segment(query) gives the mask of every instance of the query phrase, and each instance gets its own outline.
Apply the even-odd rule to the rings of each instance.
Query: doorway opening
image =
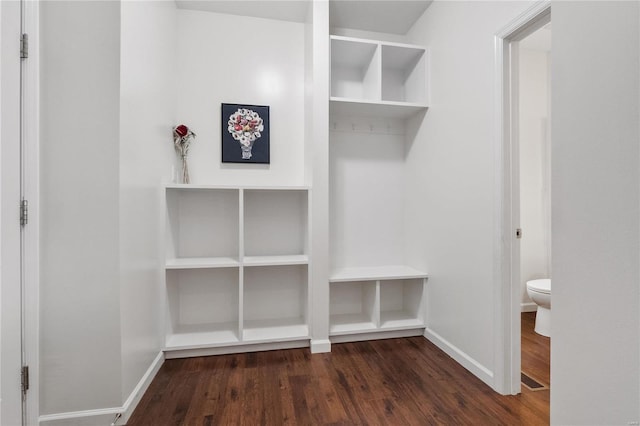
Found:
[[[524,207],[528,210],[535,196],[523,195],[521,181],[535,182],[542,192],[543,167],[548,170],[549,161],[542,162],[542,158],[548,158],[548,144],[541,143],[541,139],[549,141],[549,90],[540,91],[540,85],[547,85],[549,80],[548,53],[537,55],[536,60],[546,55],[545,61],[540,61],[534,66],[535,61],[529,53],[521,56],[521,47],[534,45],[536,39],[547,34],[537,32],[550,31],[551,15],[551,5],[549,1],[540,1],[508,24],[496,36],[496,127],[498,136],[496,150],[496,273],[498,277],[496,288],[496,352],[495,389],[504,394],[517,394],[521,392],[522,341],[521,318],[523,308],[531,309],[530,301],[526,296],[526,280],[530,280],[531,269],[542,264],[548,265],[534,273],[541,276],[548,274],[550,251],[543,252],[539,261],[522,265],[522,242],[526,237],[528,242],[535,240],[534,235],[545,233],[523,228],[521,213]],[[539,195],[534,222],[538,223],[543,218],[541,196]],[[521,178],[521,154],[529,160],[533,157],[538,159],[522,168],[527,178]],[[539,66],[547,70],[541,77],[532,71]],[[528,117],[521,117],[521,109],[529,115],[538,116],[532,120]],[[531,108],[531,99],[545,107]],[[521,131],[526,132],[526,146],[521,140]],[[545,235],[542,240],[532,246],[544,246]],[[531,221],[531,211],[524,215]],[[522,108],[521,100],[528,103]],[[525,255],[530,247],[525,246]]]
[[[517,42],[517,67],[511,72],[517,72],[518,111],[516,119],[518,131],[517,143],[518,158],[514,161],[519,172],[519,184],[515,198],[519,198],[519,227],[522,231],[519,241],[520,249],[520,280],[511,284],[519,287],[521,296],[521,372],[523,389],[532,390],[550,389],[550,294],[546,291],[551,289],[551,232],[550,151],[551,138],[550,123],[550,82],[551,22]]]

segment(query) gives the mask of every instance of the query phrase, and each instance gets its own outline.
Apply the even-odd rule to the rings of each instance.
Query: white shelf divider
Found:
[[[264,343],[278,341],[298,340],[300,339],[309,338],[309,328],[304,319],[300,317],[298,318],[287,318],[264,320],[257,320],[245,321],[242,340],[245,342],[258,343]]]
[[[355,314],[343,314],[331,315],[330,324],[330,335],[341,335],[375,331],[377,327],[375,323],[365,314],[357,313]]]
[[[179,258],[167,259],[166,264],[166,270],[175,269],[194,269],[215,268],[240,267],[240,262],[238,258],[226,257],[214,257],[210,258]]]
[[[394,329],[401,329],[409,327],[424,327],[424,321],[420,318],[417,317],[412,313],[404,311],[388,311],[381,314],[381,319],[380,328],[385,330]]]
[[[226,346],[239,343],[237,328],[237,323],[215,323],[213,324],[182,325],[172,334],[166,337],[166,350],[188,349],[218,346]]]
[[[405,119],[416,114],[427,110],[429,106],[425,103],[407,102],[402,102],[386,100],[377,101],[340,97],[330,97],[330,115],[335,116],[345,115],[359,117],[381,117]]]
[[[428,278],[428,273],[403,265],[388,265],[386,266],[360,267],[345,268],[334,271],[330,276],[329,281],[333,283],[343,282],[364,281],[390,280],[399,279]]]
[[[243,259],[243,266],[274,266],[283,265],[281,266],[290,265],[303,265],[309,263],[309,259],[308,255],[283,255],[279,256],[245,256]]]

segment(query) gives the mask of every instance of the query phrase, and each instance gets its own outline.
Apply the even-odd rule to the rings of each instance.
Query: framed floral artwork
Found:
[[[222,151],[222,163],[251,163],[270,164],[269,117],[269,106],[265,106],[221,103]]]

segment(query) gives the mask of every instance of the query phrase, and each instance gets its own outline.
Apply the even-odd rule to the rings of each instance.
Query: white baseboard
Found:
[[[426,328],[424,335],[425,337],[461,365],[492,388],[494,387],[494,381],[493,372],[491,371],[467,354],[446,340],[441,336],[429,328]]]
[[[421,336],[424,334],[424,328],[419,328],[415,329],[395,330],[384,331],[368,332],[349,334],[330,336],[330,341],[333,343],[342,343],[375,340],[410,337]]]
[[[150,366],[124,403],[122,407],[118,407],[90,410],[43,415],[39,417],[39,426],[85,426],[124,425],[128,420],[155,376],[164,362],[164,354],[161,350]]]
[[[328,339],[323,340],[319,339],[314,339],[316,340],[311,340],[311,353],[315,354],[316,353],[326,353],[331,352],[331,341]]]
[[[160,351],[146,372],[131,393],[125,402],[122,408],[122,417],[115,423],[118,424],[123,425],[127,423],[131,415],[135,409],[151,383],[163,364],[165,359],[163,351]]]
[[[521,312],[533,312],[537,311],[537,305],[533,302],[529,302],[527,303],[521,303]]]
[[[309,339],[279,342],[248,344],[240,345],[219,347],[170,350],[166,350],[165,355],[165,359],[170,359],[217,355],[232,354],[287,349],[304,348],[310,346]]]
[[[46,415],[41,415],[39,418],[39,426],[99,426],[111,425],[117,415],[122,412],[122,407],[114,407],[112,408],[100,409],[61,413]]]

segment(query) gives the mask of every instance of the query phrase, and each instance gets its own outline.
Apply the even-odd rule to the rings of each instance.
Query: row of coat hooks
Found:
[[[364,133],[371,134],[405,135],[405,124],[403,120],[398,119],[363,117],[344,117],[330,116],[330,132]]]

